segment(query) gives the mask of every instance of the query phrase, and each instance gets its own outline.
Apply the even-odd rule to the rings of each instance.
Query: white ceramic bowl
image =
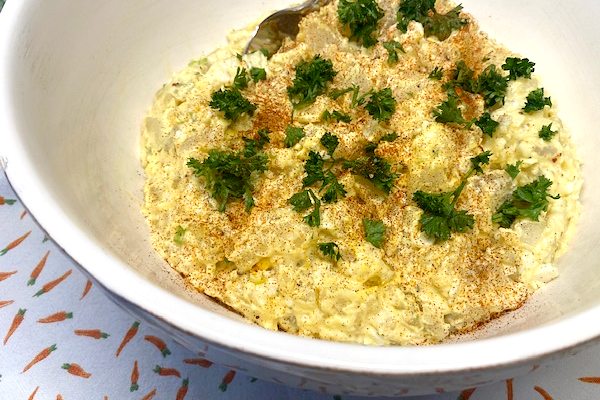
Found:
[[[387,395],[430,393],[437,389],[452,390],[491,382],[527,372],[533,365],[570,352],[600,336],[600,144],[596,125],[600,112],[600,2],[589,0],[502,0],[463,0],[464,5],[496,39],[539,63],[536,68],[560,110],[560,115],[572,132],[585,166],[584,214],[570,252],[560,260],[561,277],[537,294],[526,306],[463,341],[428,347],[370,347],[314,340],[266,330],[247,323],[199,295],[186,294],[178,280],[150,248],[147,228],[139,209],[143,179],[137,155],[140,122],[158,87],[189,60],[224,43],[226,33],[286,4],[288,0],[127,0],[51,0],[9,0],[0,18],[0,152],[4,156],[6,172],[17,193],[48,233],[119,303],[140,318],[163,328],[191,349],[206,352],[208,357],[266,379],[330,392]]]

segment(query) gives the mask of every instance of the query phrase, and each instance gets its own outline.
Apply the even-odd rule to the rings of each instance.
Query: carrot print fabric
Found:
[[[67,400],[97,399],[104,400],[176,399],[257,400],[271,399],[310,400],[357,400],[361,397],[319,393],[261,381],[228,366],[219,366],[205,354],[194,353],[180,346],[167,336],[131,316],[109,300],[45,234],[34,222],[10,188],[4,177],[0,177],[0,266],[0,399]],[[558,399],[583,400],[600,398],[600,346],[595,346],[576,356],[547,367],[540,367],[526,376],[484,387],[466,390],[461,393],[445,393],[441,387],[437,395],[416,398],[412,400],[468,400]]]

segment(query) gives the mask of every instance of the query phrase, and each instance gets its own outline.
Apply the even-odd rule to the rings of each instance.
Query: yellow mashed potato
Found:
[[[269,59],[259,52],[239,57],[250,31],[232,32],[229,45],[191,63],[161,89],[143,125],[141,158],[146,174],[144,213],[149,223],[155,250],[195,288],[265,328],[318,338],[372,344],[430,344],[474,328],[505,311],[517,308],[537,289],[557,276],[556,259],[565,249],[579,211],[580,167],[568,135],[552,106],[530,114],[522,111],[528,93],[542,86],[535,76],[510,80],[504,104],[491,110],[491,117],[500,124],[491,138],[476,127],[436,122],[432,111],[448,98],[443,85],[458,61],[463,61],[478,74],[490,64],[500,66],[513,54],[485,36],[468,14],[461,14],[469,22],[444,41],[425,36],[422,24],[412,21],[405,34],[395,27],[399,1],[378,0],[385,15],[378,23],[377,44],[368,48],[348,39],[337,17],[338,0],[303,19],[296,41],[288,41]],[[319,141],[326,131],[340,138],[336,156],[350,158],[360,153],[365,144],[393,131],[398,139],[380,144],[376,154],[388,161],[398,176],[390,193],[382,193],[365,178],[346,172],[338,177],[348,194],[341,201],[321,206],[321,226],[309,227],[287,201],[303,189],[304,165],[311,150],[327,155]],[[254,176],[254,207],[247,213],[242,200],[232,200],[221,213],[205,182],[186,165],[189,158],[205,159],[211,149],[240,150],[243,137],[253,137],[262,128],[270,130],[270,141],[263,150],[268,157],[268,171]],[[293,82],[296,65],[317,55],[332,61],[336,75],[329,88],[360,87],[361,93],[390,87],[398,106],[388,122],[377,121],[362,107],[352,107],[350,94],[334,100],[323,94],[312,105],[294,112],[293,124],[303,127],[306,136],[290,149],[284,146],[285,130],[292,122],[292,107],[286,90]],[[471,166],[470,159],[487,149],[493,154],[483,173],[470,177],[455,207],[474,216],[474,227],[445,241],[434,241],[422,232],[420,219],[423,212],[412,198],[417,190],[435,193],[454,191]],[[542,175],[554,182],[548,191],[561,199],[549,199],[549,208],[535,221],[519,217],[508,229],[492,222],[492,216],[517,187],[530,183]],[[209,105],[213,92],[231,85],[238,68],[265,68],[267,79],[253,83],[241,92],[258,109],[232,123]],[[381,220],[387,229],[381,249],[366,241],[362,219]],[[465,94],[460,106],[466,119],[480,116],[484,109],[482,96]],[[402,44],[397,63],[390,64],[382,43],[393,40]],[[318,243],[336,242],[342,257],[337,262],[319,250]],[[334,109],[351,115],[351,122],[322,121],[322,113]],[[537,133],[549,123],[557,134],[549,141],[542,140]],[[513,180],[505,170],[506,166],[521,161],[521,173]],[[446,72],[441,82],[428,77],[436,66]],[[446,12],[454,6],[438,0],[437,11]]]

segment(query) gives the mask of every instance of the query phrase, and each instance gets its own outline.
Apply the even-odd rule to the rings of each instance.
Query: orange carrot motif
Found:
[[[236,374],[235,370],[231,370],[227,372],[227,373],[223,378],[221,384],[219,385],[219,389],[223,392],[227,391],[228,386],[233,380]]]
[[[461,392],[457,400],[469,400],[475,391],[477,389],[473,388],[470,388],[472,389],[463,390],[465,391]]]
[[[70,312],[61,311],[43,318],[40,319],[36,322],[41,323],[53,323],[65,321],[67,319],[71,319],[73,318],[73,314],[74,313]]]
[[[9,252],[11,250],[15,248],[25,240],[31,233],[31,231],[29,231],[23,235],[7,245],[4,249],[0,250],[0,256],[2,256]]]
[[[507,380],[506,381],[507,399],[508,400],[512,400],[514,399],[513,386],[513,379],[509,379]]]
[[[155,387],[154,389],[147,394],[143,397],[142,396],[141,400],[149,400],[153,399],[156,394],[157,390]]]
[[[56,400],[64,400],[61,394],[57,394]]]
[[[58,278],[45,284],[39,291],[35,293],[33,297],[38,297],[44,294],[49,292],[53,289],[58,285],[64,281],[67,277],[71,275],[72,271],[73,270],[68,270],[68,271]]]
[[[155,336],[150,335],[146,335],[143,339],[151,343],[158,348],[161,353],[164,357],[171,354],[170,350],[169,350],[164,341],[159,338]]]
[[[580,381],[586,383],[600,384],[600,377],[582,377],[577,379]]]
[[[535,386],[534,389],[536,391],[542,396],[544,400],[553,400],[553,397],[547,392],[542,388],[538,386]]]
[[[138,363],[135,359],[134,364],[133,369],[132,369],[130,381],[131,381],[130,390],[130,392],[138,391],[139,387],[138,383],[139,375]]]
[[[171,368],[165,368],[158,365],[152,370],[160,376],[177,376],[175,377],[181,378],[181,374],[180,373],[177,369]]]
[[[213,364],[213,362],[203,358],[199,358],[195,359],[185,359],[182,361],[186,364],[193,365],[197,365],[202,367],[207,368],[211,367]]]
[[[3,343],[5,345],[10,338],[21,324],[23,322],[26,309],[19,309],[15,316],[14,317],[10,327],[5,336]]]
[[[16,269],[15,271],[7,272],[0,272],[0,282],[7,279],[11,276],[17,273]]]
[[[45,265],[49,255],[50,251],[47,251],[46,253],[38,263],[32,272],[31,272],[29,281],[27,283],[28,286],[31,286],[35,284],[37,278],[38,278],[42,271]]]
[[[93,285],[93,284],[91,280],[87,280],[87,281],[81,296],[80,299],[81,300],[88,294],[91,289]]]
[[[33,392],[31,394],[28,399],[29,400],[34,400],[35,397],[38,390],[39,390],[39,386],[37,386]]]
[[[123,338],[116,352],[116,357],[119,357],[120,354],[124,348],[133,338],[137,333],[139,328],[140,322],[136,321],[132,325]]]
[[[184,400],[186,395],[188,391],[189,379],[188,380],[187,378],[183,380],[182,384],[178,390],[177,394],[176,395],[176,400]]]
[[[7,199],[2,196],[0,196],[0,206],[3,205],[12,205],[16,203],[16,200],[14,199]]]
[[[91,375],[91,374],[85,371],[80,365],[73,363],[66,363],[62,365],[62,369],[66,369],[65,370],[72,375],[88,379]]]
[[[2,308],[10,305],[14,303],[14,300],[8,300],[6,301],[0,301],[0,308]]]
[[[40,362],[47,358],[51,353],[57,349],[56,344],[53,344],[53,345],[47,348],[46,348],[39,353],[26,365],[22,371],[23,374],[35,365]]]
[[[93,329],[95,330],[76,330],[74,331],[75,335],[88,337],[96,339],[105,339],[109,337],[110,335],[98,329]]]
[[[26,215],[27,215],[27,211],[25,209],[20,215],[20,220],[23,220]]]

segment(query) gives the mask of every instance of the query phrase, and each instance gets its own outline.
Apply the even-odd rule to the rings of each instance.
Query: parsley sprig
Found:
[[[364,156],[358,158],[353,160],[343,160],[343,168],[350,170],[351,172],[368,180],[377,188],[387,194],[391,192],[398,175],[392,171],[392,165],[386,160],[376,155],[375,152],[380,142],[392,142],[398,137],[395,133],[391,133],[382,137],[379,142],[367,144],[364,149]]]
[[[436,66],[430,73],[428,76],[428,78],[432,80],[436,80],[440,81],[442,80],[444,71],[443,68],[438,67]]]
[[[314,103],[317,97],[325,93],[328,85],[333,80],[336,75],[331,60],[325,59],[319,55],[315,55],[312,60],[300,62],[295,68],[296,74],[291,86],[287,88],[288,96],[295,109],[300,109]]]
[[[525,105],[523,109],[526,113],[529,113],[542,110],[547,106],[552,107],[552,102],[550,97],[544,97],[544,88],[538,88],[528,94]]]
[[[390,88],[384,88],[383,90],[377,91],[373,89],[362,96],[356,101],[360,105],[365,104],[364,107],[372,117],[379,121],[386,122],[392,117],[396,110],[396,105],[397,103]]]
[[[269,140],[267,130],[261,130],[258,135],[258,139],[245,139],[245,146],[243,150],[237,152],[217,150],[210,150],[206,159],[202,162],[194,158],[190,158],[187,163],[197,177],[201,177],[212,196],[217,202],[219,211],[224,213],[227,203],[232,199],[243,199],[247,213],[255,204],[253,196],[254,184],[257,174],[267,170],[268,156],[262,152],[263,147]]]
[[[213,93],[211,97],[210,107],[216,110],[218,110],[224,113],[225,118],[233,122],[237,121],[239,117],[245,114],[252,116],[257,107],[244,97],[237,88],[229,88],[221,89]]]
[[[394,40],[383,42],[383,46],[388,53],[388,64],[392,65],[397,63],[399,60],[398,51],[402,52],[400,53],[405,53],[405,51],[402,45],[398,42]]]
[[[286,148],[290,148],[294,146],[302,140],[305,136],[304,129],[301,127],[296,127],[291,125],[287,127],[285,132],[286,136],[284,140],[284,145],[285,143]]]
[[[435,8],[436,0],[403,0],[397,13],[397,27],[402,32],[407,32],[408,24],[413,20],[421,23],[424,28],[425,37],[435,36],[441,41],[446,40],[451,34],[455,30],[462,28],[468,21],[460,17],[462,6],[460,5],[445,14],[438,13]]]
[[[320,212],[321,202],[319,199],[311,189],[307,189],[293,195],[287,202],[292,206],[294,211],[301,213],[311,208],[313,209],[310,213],[304,216],[303,219],[309,226],[314,227],[320,226]]]
[[[378,5],[376,0],[340,0],[338,7],[338,17],[341,24],[349,30],[350,39],[355,41],[367,48],[373,46],[377,41],[375,33],[376,33],[379,20],[385,15]]]
[[[493,216],[492,221],[499,224],[502,228],[510,228],[517,218],[526,218],[537,222],[541,213],[547,211],[549,204],[548,197],[556,200],[560,198],[560,195],[556,196],[552,196],[547,192],[553,182],[542,175],[532,182],[516,189],[513,193],[511,199],[504,202]]]
[[[535,71],[535,63],[526,58],[524,59],[514,57],[510,57],[505,60],[505,64],[501,68],[509,72],[508,80],[516,80],[521,77],[529,79],[531,78],[531,74]]]
[[[319,243],[318,246],[319,249],[324,256],[331,258],[335,262],[339,261],[342,257],[340,253],[339,247],[336,243],[332,242],[328,242],[326,243]]]
[[[327,110],[326,110],[322,113],[321,118],[323,121],[328,122],[332,121],[349,123],[352,121],[352,117],[348,114],[342,112],[338,110],[331,111]]]
[[[452,123],[462,125],[466,123],[466,121],[459,106],[458,97],[454,92],[450,92],[446,101],[442,102],[437,108],[433,110],[433,114],[436,122],[444,123],[448,124]]]
[[[499,126],[499,122],[493,120],[489,112],[484,112],[480,118],[474,121],[475,125],[479,127],[486,136],[493,137],[494,133]]]
[[[538,134],[539,137],[545,141],[549,142],[558,132],[559,131],[552,131],[552,123],[548,124],[550,125],[546,125],[541,128]]]
[[[385,239],[386,227],[382,220],[373,220],[366,218],[363,221],[363,226],[365,233],[365,239],[374,246],[380,249]]]
[[[310,224],[316,221],[316,225],[310,226],[319,226],[320,220],[319,216],[321,201],[325,203],[334,203],[345,197],[347,193],[343,185],[338,180],[339,166],[343,169],[349,170],[354,174],[362,176],[368,180],[377,188],[389,194],[398,175],[392,172],[391,164],[375,154],[378,144],[383,141],[393,141],[398,137],[394,133],[385,135],[376,143],[370,143],[364,148],[365,156],[352,160],[347,160],[333,156],[339,144],[339,138],[328,132],[321,137],[320,142],[327,152],[327,156],[321,155],[318,151],[311,150],[304,166],[303,191],[294,194],[289,201],[297,212],[301,212],[314,205],[313,215],[309,220],[305,216],[305,221]],[[309,187],[318,186],[317,193],[321,195],[320,199]]]
[[[489,164],[491,153],[487,151],[471,159],[472,167],[463,178],[458,187],[453,192],[435,194],[418,191],[414,193],[413,199],[423,211],[420,221],[422,230],[428,237],[436,242],[448,241],[451,237],[452,233],[463,233],[473,228],[474,224],[474,217],[463,210],[456,210],[456,204],[470,177],[478,173],[483,173],[482,165]]]
[[[518,161],[518,162],[514,164],[510,164],[506,166],[505,170],[510,177],[514,180],[519,175],[520,171],[520,166],[522,165],[523,161]]]

